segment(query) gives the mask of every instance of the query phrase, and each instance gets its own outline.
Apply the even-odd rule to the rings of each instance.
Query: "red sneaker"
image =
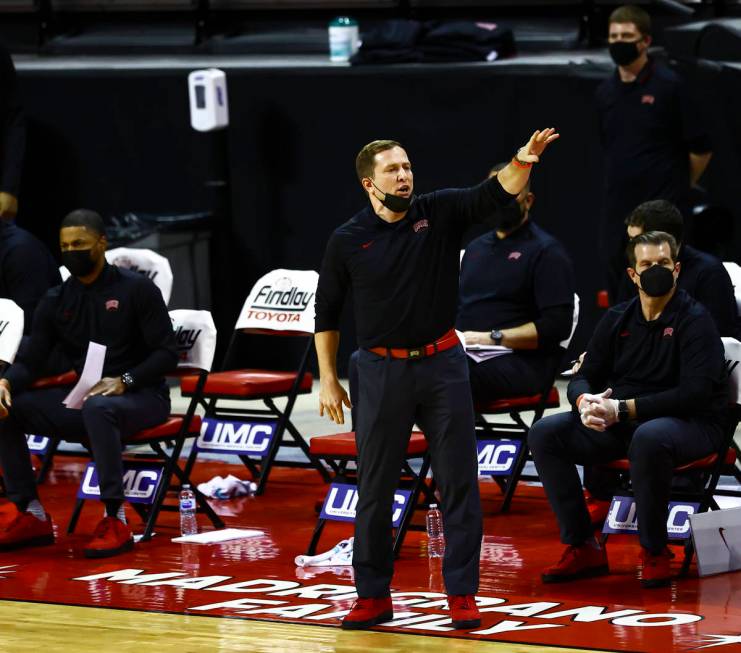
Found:
[[[393,619],[393,608],[390,596],[378,598],[358,598],[355,602],[349,614],[344,617],[341,624],[342,629],[366,629],[379,624]]]
[[[598,499],[585,493],[585,500],[592,525],[597,526],[603,524],[608,515],[611,501]]]
[[[54,544],[53,526],[50,516],[46,514],[46,521],[42,521],[29,512],[16,512],[16,516],[0,530],[0,550],[9,550],[29,546],[40,546]]]
[[[457,629],[469,629],[479,627],[481,623],[480,613],[476,605],[475,596],[471,595],[448,595],[447,599],[451,615],[452,623],[453,627]]]
[[[558,563],[544,570],[541,576],[543,583],[555,583],[604,575],[609,573],[608,561],[605,547],[596,550],[591,544],[586,543],[579,546],[568,546]]]
[[[84,549],[84,556],[90,558],[99,558],[113,556],[133,549],[134,544],[133,535],[129,527],[116,517],[106,516],[96,527],[93,534],[93,538],[88,542]]]
[[[670,566],[670,562],[675,556],[666,546],[663,551],[657,555],[651,554],[647,549],[643,548],[641,552],[640,559],[642,563],[641,584],[643,588],[655,588],[669,586],[672,576]]]

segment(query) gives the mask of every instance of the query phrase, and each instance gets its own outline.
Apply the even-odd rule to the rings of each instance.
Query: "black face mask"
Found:
[[[64,251],[61,255],[63,264],[70,272],[74,277],[84,277],[88,275],[94,270],[96,263],[91,257],[92,248],[83,250]]]
[[[414,198],[414,195],[407,198],[388,193],[384,193],[384,199],[380,200],[383,205],[391,211],[395,213],[399,213],[406,212],[409,208]],[[382,193],[382,191],[372,182],[374,187]]]
[[[492,221],[494,229],[505,232],[511,231],[521,223],[524,217],[519,204],[513,202],[512,205],[506,206],[499,209],[495,212]]]
[[[622,66],[627,66],[637,60],[640,55],[637,45],[638,42],[628,42],[620,41],[609,44],[609,53],[615,64]]]
[[[659,265],[653,265],[639,275],[640,283],[640,288],[648,295],[652,297],[661,297],[669,293],[674,286],[675,282],[672,270]]]

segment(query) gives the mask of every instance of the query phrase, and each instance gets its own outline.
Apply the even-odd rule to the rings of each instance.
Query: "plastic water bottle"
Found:
[[[345,16],[334,18],[329,24],[328,31],[330,58],[331,62],[346,62],[358,51],[359,45],[359,32],[358,23],[352,18]]]
[[[184,484],[179,495],[179,504],[181,536],[193,535],[198,533],[198,526],[196,516],[196,504],[195,495],[189,484]]]
[[[428,538],[428,557],[442,557],[445,549],[445,541],[443,531],[443,526],[442,513],[438,508],[437,504],[431,504],[426,516],[426,527]]]

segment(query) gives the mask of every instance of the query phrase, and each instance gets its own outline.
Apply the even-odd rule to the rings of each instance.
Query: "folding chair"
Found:
[[[237,333],[303,337],[307,342],[296,371],[278,371],[262,369],[238,369],[211,373],[205,384],[202,403],[205,409],[204,428],[190,455],[186,469],[189,474],[200,451],[238,455],[257,483],[256,495],[264,492],[273,465],[316,469],[326,483],[330,481],[327,471],[310,451],[309,446],[290,418],[298,394],[311,394],[313,378],[306,370],[309,355],[313,345],[314,319],[314,299],[318,278],[317,272],[277,269],[262,277],[253,287],[243,306],[225,356],[226,363],[231,360]],[[275,461],[280,447],[299,448],[307,461]],[[180,382],[183,396],[194,396],[197,377],[183,377]],[[265,407],[243,406],[224,406],[223,400],[236,400],[248,404],[259,400]],[[277,398],[286,400],[283,410],[276,405]]]
[[[342,433],[313,437],[310,442],[310,448],[312,455],[326,463],[335,474],[325,499],[307,550],[307,555],[314,555],[327,520],[354,521],[354,506],[357,500],[357,450],[354,431]],[[423,530],[423,527],[413,526],[411,521],[419,500],[420,493],[424,493],[429,502],[435,502],[434,496],[425,481],[430,465],[430,460],[426,439],[421,432],[412,432],[400,473],[400,480],[394,503],[399,504],[393,515],[393,523],[396,530],[393,547],[394,555],[398,557],[407,530]],[[421,460],[421,467],[418,473],[410,465],[412,460]]]
[[[181,468],[178,461],[186,440],[198,437],[201,429],[201,418],[195,414],[214,357],[216,342],[216,329],[209,311],[177,310],[170,312],[177,339],[180,360],[177,369],[171,376],[180,378],[197,372],[195,388],[184,415],[173,414],[162,424],[139,432],[125,439],[125,445],[148,445],[153,453],[142,455],[124,455],[125,468],[137,470],[143,466],[151,469],[152,463],[161,467],[161,473],[157,481],[151,484],[151,505],[135,502],[136,497],[130,494],[126,497],[145,523],[142,541],[150,540],[159,514],[161,510],[178,510],[177,506],[164,503],[175,476],[181,484],[191,483],[200,512],[205,513],[215,528],[224,528],[224,523],[213,510],[202,493],[192,484],[188,473]],[[67,532],[73,533],[86,499],[95,496],[85,486],[86,476],[83,480]],[[172,448],[168,454],[167,448],[171,442]]]
[[[729,405],[729,418],[725,435],[717,451],[707,456],[676,467],[674,471],[674,476],[685,476],[691,474],[697,485],[696,489],[672,489],[670,502],[697,503],[697,513],[720,509],[714,497],[720,476],[724,468],[736,462],[736,451],[732,445],[735,430],[741,417],[741,343],[733,338],[722,338],[730,382]],[[630,481],[630,465],[628,459],[619,459],[598,467],[619,472],[620,494],[612,498],[626,497],[632,499],[634,495]],[[686,575],[694,555],[694,546],[688,529],[684,541],[684,556],[680,575]],[[602,541],[606,543],[609,533],[603,531]],[[605,528],[609,528],[609,516]]]
[[[149,278],[158,288],[161,292],[166,305],[169,304],[173,285],[173,273],[168,259],[152,250],[144,248],[121,248],[108,249],[105,254],[107,262],[112,265],[137,272]],[[59,270],[64,282],[71,275],[65,266],[60,266]]]
[[[537,475],[523,475],[524,466],[529,457],[527,439],[530,427],[542,417],[546,409],[559,408],[560,398],[558,390],[554,384],[561,361],[561,357],[555,357],[554,365],[547,378],[547,382],[538,394],[530,396],[508,397],[475,404],[479,458],[491,460],[490,471],[484,473],[493,476],[503,490],[503,502],[500,510],[503,514],[508,511],[519,480],[537,480]],[[568,348],[577,326],[579,317],[579,297],[574,293],[574,308],[571,331],[567,339],[561,342],[560,346],[564,351]],[[507,415],[510,421],[489,421],[486,416],[502,416]],[[529,423],[524,420],[522,413],[533,411],[533,417]],[[504,452],[504,459],[497,459],[498,452]],[[502,439],[491,439],[498,435]]]
[[[6,298],[0,298],[0,375],[14,361],[23,336],[24,324],[24,312],[17,304],[10,299]],[[0,487],[2,487],[2,476],[0,472]]]

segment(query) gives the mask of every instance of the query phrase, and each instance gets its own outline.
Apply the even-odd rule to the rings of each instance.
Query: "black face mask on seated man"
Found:
[[[660,265],[653,265],[642,273],[638,274],[640,281],[640,288],[648,295],[652,297],[661,297],[669,293],[674,286],[675,282],[672,270]]]
[[[523,219],[523,214],[519,204],[513,201],[510,205],[498,209],[493,215],[491,219],[491,223],[496,230],[506,232],[511,231],[521,223]]]
[[[640,55],[637,45],[637,42],[631,42],[620,41],[609,44],[609,54],[616,65],[623,66],[628,66],[638,59]]]
[[[76,277],[84,277],[90,274],[94,270],[96,263],[91,257],[92,249],[86,249],[82,250],[70,250],[62,252],[61,256],[63,265],[67,268],[72,275]]]

